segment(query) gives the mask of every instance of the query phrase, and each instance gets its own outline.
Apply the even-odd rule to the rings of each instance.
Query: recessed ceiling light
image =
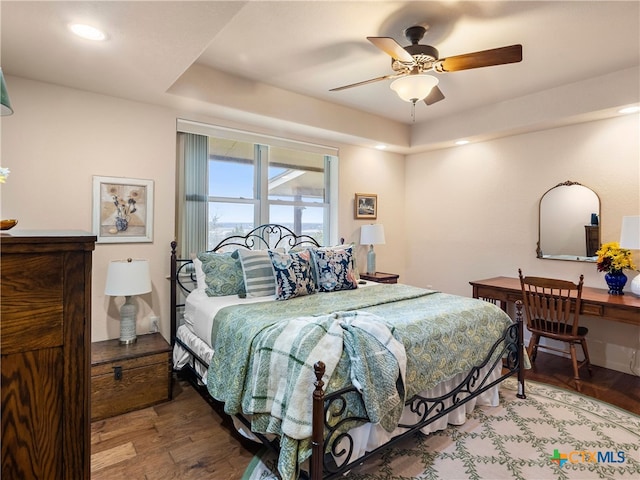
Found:
[[[626,107],[619,110],[618,113],[623,114],[628,114],[640,112],[640,106],[629,106],[631,107]]]
[[[73,33],[85,39],[96,41],[101,41],[106,39],[106,34],[100,30],[96,28],[89,25],[83,24],[70,24],[69,27]]]
[[[383,150],[387,148],[387,146],[383,144],[378,144],[380,145],[376,145],[375,148],[379,150]]]
[[[461,146],[461,145],[465,145],[469,143],[469,140],[459,140],[455,142],[455,144]]]

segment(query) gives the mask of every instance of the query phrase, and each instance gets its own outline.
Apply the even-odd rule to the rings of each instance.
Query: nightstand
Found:
[[[120,346],[119,339],[115,339],[92,343],[91,350],[91,422],[157,404],[171,399],[171,349],[160,333],[138,335],[136,343]]]
[[[390,273],[376,272],[372,274],[366,273],[361,273],[360,278],[364,280],[371,281],[379,283],[392,284],[396,284],[400,275]]]

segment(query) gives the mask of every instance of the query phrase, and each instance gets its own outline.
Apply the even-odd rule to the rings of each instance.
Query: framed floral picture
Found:
[[[149,242],[153,241],[153,181],[137,179],[114,177],[93,176],[93,232],[97,237],[97,243],[116,243]]]
[[[372,194],[356,193],[355,196],[354,206],[355,208],[355,219],[377,219],[377,194]]]

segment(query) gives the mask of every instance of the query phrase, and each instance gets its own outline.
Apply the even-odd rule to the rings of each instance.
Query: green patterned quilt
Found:
[[[468,371],[482,361],[491,347],[511,322],[510,318],[493,304],[475,299],[441,293],[400,284],[374,286],[330,293],[320,293],[288,300],[238,305],[222,309],[215,318],[211,341],[215,352],[209,369],[207,383],[209,391],[214,398],[225,403],[225,411],[229,414],[245,413],[252,400],[250,392],[255,381],[250,374],[256,345],[260,344],[261,337],[280,323],[306,316],[320,316],[336,312],[363,311],[381,318],[390,328],[394,338],[404,345],[406,353],[406,398],[410,397],[460,373]],[[281,435],[280,474],[286,479],[296,477],[296,459],[301,463],[310,453],[308,440],[300,441]],[[350,384],[350,358],[344,351],[325,389],[330,392]],[[281,434],[278,422],[274,422],[269,414],[252,411],[252,429],[257,432]],[[260,376],[268,377],[277,374],[267,369]],[[356,405],[351,412],[362,414],[361,407]],[[311,374],[309,381],[311,387],[315,377]]]

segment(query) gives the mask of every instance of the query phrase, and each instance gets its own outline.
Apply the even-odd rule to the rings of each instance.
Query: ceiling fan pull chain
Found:
[[[411,106],[411,115],[413,123],[415,123],[415,111],[416,99],[412,99]]]

